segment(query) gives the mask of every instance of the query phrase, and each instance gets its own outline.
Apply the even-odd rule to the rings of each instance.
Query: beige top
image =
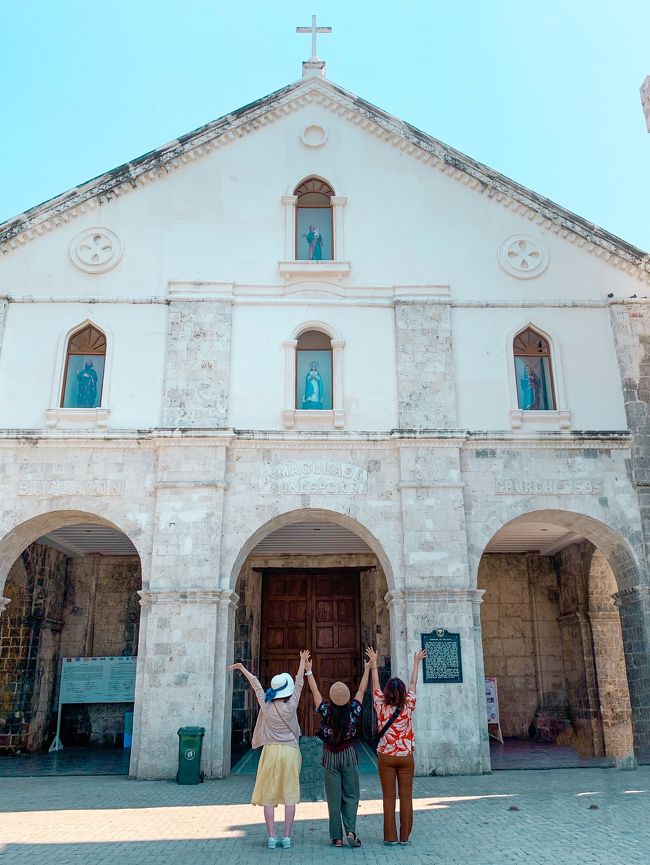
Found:
[[[300,698],[304,682],[303,672],[296,675],[294,692],[286,702],[281,699],[274,700],[269,703],[265,703],[265,692],[258,679],[254,678],[251,683],[259,704],[260,708],[252,739],[251,746],[254,749],[267,744],[281,744],[299,748],[300,729],[297,717],[297,708]]]

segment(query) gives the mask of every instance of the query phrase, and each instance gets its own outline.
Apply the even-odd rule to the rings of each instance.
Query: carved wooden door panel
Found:
[[[322,694],[326,697],[332,683],[337,680],[345,681],[353,694],[357,686],[361,668],[358,572],[351,571],[269,570],[263,573],[262,611],[261,680],[266,688],[274,674],[287,671],[294,675],[297,669],[299,651],[305,647],[311,650],[314,663],[314,672]],[[313,710],[313,701],[306,681],[298,712],[302,731],[306,735],[313,735],[319,726],[319,720]]]

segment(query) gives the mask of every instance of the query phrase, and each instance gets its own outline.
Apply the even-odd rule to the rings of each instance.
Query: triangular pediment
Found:
[[[70,190],[0,225],[0,252],[5,253],[88,212],[160,179],[304,106],[316,103],[355,124],[415,159],[427,164],[506,207],[519,213],[603,259],[639,278],[650,280],[650,255],[612,234],[471,158],[337,85],[321,77],[307,77],[201,127],[161,147]]]

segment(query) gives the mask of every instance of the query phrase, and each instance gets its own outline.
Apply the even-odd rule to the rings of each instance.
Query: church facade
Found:
[[[562,737],[586,753],[628,764],[650,747],[650,480],[648,255],[325,80],[321,64],[307,63],[302,80],[1,225],[0,269],[0,586],[5,586],[0,621],[0,748],[38,750],[52,738],[61,657],[137,655],[131,772],[138,779],[175,776],[178,726],[204,725],[203,767],[208,777],[223,777],[249,741],[256,708],[225,667],[236,656],[264,677],[297,664],[298,649],[311,648],[321,681],[358,677],[364,644],[378,646],[383,676],[406,674],[424,635],[457,635],[454,676],[443,653],[431,651],[416,711],[417,771],[424,775],[491,771],[485,676],[497,679],[501,735]],[[93,705],[67,713],[66,740],[102,743],[121,732],[121,712]],[[313,732],[312,714],[302,708],[303,731]]]

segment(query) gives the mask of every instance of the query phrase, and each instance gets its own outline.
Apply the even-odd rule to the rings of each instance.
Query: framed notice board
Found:
[[[134,702],[136,665],[137,660],[135,656],[115,657],[83,657],[62,659],[59,703],[64,704],[95,703],[113,703]]]
[[[460,633],[451,633],[444,629],[440,628],[432,632],[421,634],[422,648],[427,651],[427,656],[423,661],[423,683],[462,683],[463,679],[460,637]]]

